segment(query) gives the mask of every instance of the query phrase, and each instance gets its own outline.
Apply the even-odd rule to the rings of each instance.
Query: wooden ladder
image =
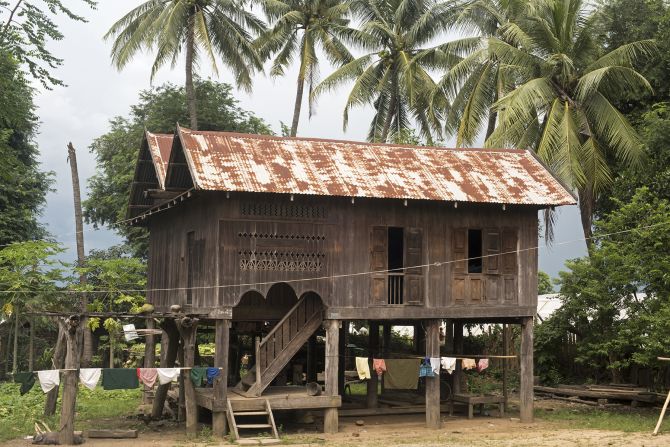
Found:
[[[231,400],[227,398],[227,417],[230,427],[230,431],[236,441],[240,440],[239,429],[271,429],[272,437],[278,443],[280,442],[271,407],[268,399],[264,399],[264,408],[259,410],[246,411],[233,411]],[[267,416],[267,423],[263,424],[253,423],[238,423],[236,417],[251,417],[253,416]],[[245,438],[249,440],[253,438]],[[262,443],[266,445],[268,443]]]

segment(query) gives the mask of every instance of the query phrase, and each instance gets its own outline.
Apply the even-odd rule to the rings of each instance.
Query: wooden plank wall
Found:
[[[371,233],[373,226],[393,226],[420,229],[423,236],[420,257],[423,264],[446,262],[441,265],[424,267],[419,271],[424,293],[423,304],[401,307],[394,311],[393,318],[419,318],[421,309],[440,309],[444,317],[525,316],[536,305],[538,209],[531,207],[473,204],[462,204],[409,201],[406,207],[401,200],[358,199],[352,204],[349,198],[295,196],[292,202],[288,195],[232,193],[228,199],[224,193],[196,192],[193,197],[175,207],[150,218],[149,288],[179,288],[187,285],[188,252],[186,245],[187,233],[193,231],[195,240],[203,242],[200,262],[196,263],[203,270],[193,276],[194,286],[215,286],[207,289],[194,290],[192,309],[207,310],[235,306],[246,291],[254,290],[265,296],[272,283],[369,271]],[[456,271],[456,264],[447,262],[464,256],[454,249],[454,233],[468,228],[484,230],[485,237],[491,231],[500,235],[499,251],[508,250],[503,234],[514,233],[513,247],[522,251],[512,260],[517,264],[512,274],[504,274],[503,267],[506,261],[501,255],[497,274],[464,274]],[[335,279],[291,282],[298,298],[310,290],[318,293],[326,305],[333,309],[370,309],[371,278],[368,274]],[[166,310],[172,304],[185,304],[186,294],[183,290],[150,292],[149,299],[160,310]],[[484,254],[496,252],[484,242]],[[462,284],[455,284],[454,278],[466,281]],[[491,261],[484,260],[485,271]],[[359,318],[370,318],[369,312]]]

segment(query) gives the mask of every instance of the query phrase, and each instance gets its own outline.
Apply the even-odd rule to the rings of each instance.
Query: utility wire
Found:
[[[192,192],[194,188],[188,190],[181,193],[173,198],[159,204],[152,208],[159,208],[154,211],[148,210],[150,215],[156,214],[167,210],[169,207],[162,209],[159,207],[171,201],[180,199],[182,197]],[[103,229],[100,227],[94,227],[90,228],[86,228],[81,230],[63,234],[58,237],[62,238],[68,236],[75,236],[80,233],[98,231]],[[36,239],[32,240],[18,241],[12,243],[0,244],[0,247],[5,247],[24,242],[54,242],[53,240],[45,239]],[[107,226],[112,227],[124,224],[140,218],[140,216],[124,219],[107,224]]]
[[[95,290],[85,291],[67,290],[57,291],[60,293],[85,293],[89,294],[94,293],[138,293],[172,291],[199,290],[224,289],[241,287],[245,287],[275,284],[279,282],[288,283],[300,283],[314,281],[330,280],[379,274],[390,273],[396,269],[379,270],[358,272],[306,278],[247,283],[219,285],[167,288],[133,289]],[[536,246],[528,248],[461,259],[441,261],[437,261],[425,264],[404,267],[404,269],[414,269],[428,267],[440,267],[444,265],[491,257],[515,254],[541,249],[548,248],[545,246]],[[647,229],[670,224],[670,222],[661,222],[655,224],[586,237],[554,243],[552,246],[556,246],[567,245],[592,239],[599,239],[616,235],[628,233],[643,229]],[[55,293],[52,291],[26,290],[0,290],[1,294],[18,293]]]

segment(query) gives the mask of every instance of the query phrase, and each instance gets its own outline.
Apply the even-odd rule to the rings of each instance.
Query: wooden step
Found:
[[[263,415],[264,416],[268,415],[267,411],[241,411],[239,412],[235,411],[234,414],[236,416],[259,416]]]
[[[250,429],[270,428],[272,428],[272,424],[237,424],[237,428]]]

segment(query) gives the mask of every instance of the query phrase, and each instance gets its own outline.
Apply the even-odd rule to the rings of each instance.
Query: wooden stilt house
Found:
[[[196,405],[212,410],[215,433],[223,433],[238,411],[263,411],[266,400],[273,409],[324,409],[324,431],[337,431],[343,381],[344,322],[363,319],[371,323],[371,346],[379,346],[379,328],[401,323],[425,328],[425,356],[440,356],[439,325],[447,320],[458,350],[464,322],[521,324],[522,330],[520,360],[522,421],[533,419],[533,319],[537,305],[538,209],[576,203],[574,195],[527,150],[452,149],[196,131],[178,127],[174,136],[147,133],[141,149],[131,195],[129,214],[134,224],[146,226],[150,232],[148,298],[158,314],[197,321],[198,327],[214,326],[216,345],[215,364],[226,371],[212,389],[194,389]],[[306,345],[309,356],[297,369],[314,381],[322,364],[326,388],[320,396],[310,396],[301,388],[274,387],[285,382],[285,370]],[[429,427],[440,427],[439,380],[431,378],[426,381],[426,414]],[[314,333],[325,328],[325,353],[315,353]],[[244,334],[255,334],[259,340],[245,352],[239,347]],[[240,382],[238,365],[248,353],[250,372]],[[375,407],[377,383],[374,373],[367,402]],[[171,340],[170,323],[164,323],[164,345]],[[175,359],[168,354],[163,360],[165,366]],[[184,343],[184,351],[195,349],[192,344]],[[194,356],[184,355],[186,365]]]

